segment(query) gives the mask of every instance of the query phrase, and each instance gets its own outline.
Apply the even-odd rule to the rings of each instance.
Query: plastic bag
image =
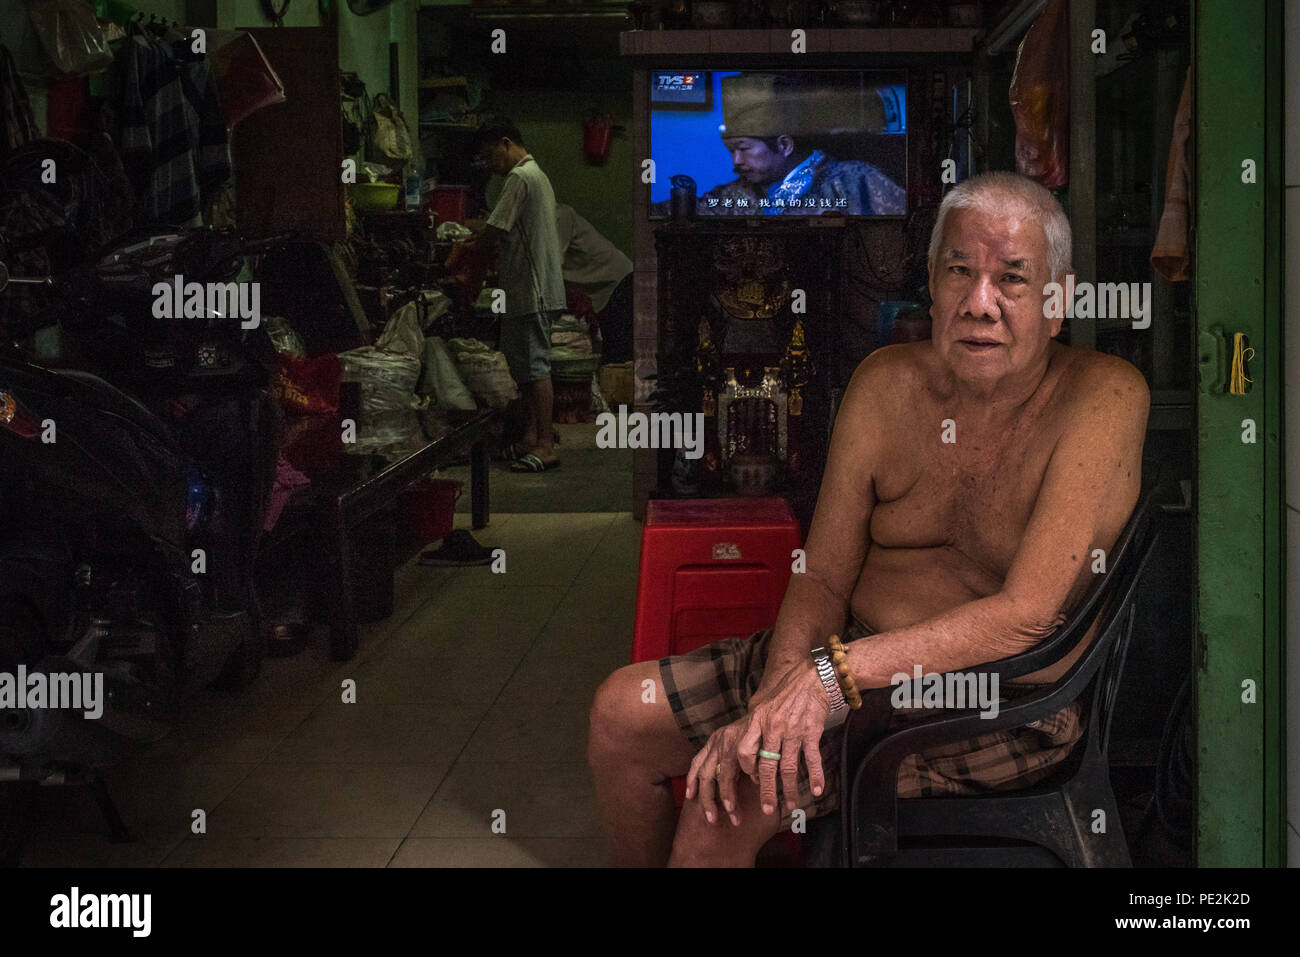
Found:
[[[585,332],[562,332],[553,334],[551,338],[551,353],[552,359],[589,358],[593,353],[593,346],[589,335]]]
[[[457,363],[466,384],[473,396],[482,404],[494,408],[503,408],[518,395],[517,385],[512,377],[504,354],[494,351],[485,352],[462,352],[457,358]]]
[[[435,336],[425,339],[423,372],[416,389],[417,394],[432,396],[436,405],[441,408],[471,411],[476,409],[477,405],[472,394],[462,379],[460,373],[441,339]]]
[[[342,108],[344,155],[354,156],[361,148],[371,108],[371,101],[363,81],[354,73],[342,73]]]
[[[421,313],[420,324],[423,331],[427,334],[429,330],[434,324],[451,310],[453,304],[450,298],[440,290],[423,290],[420,295]]]
[[[262,319],[262,324],[273,347],[277,354],[303,359],[306,355],[305,348],[300,337],[284,317],[272,315],[264,315]]]
[[[592,398],[589,411],[597,414],[609,412],[611,411],[609,404],[601,390],[597,374],[593,372],[591,387]]]
[[[488,355],[493,351],[490,345],[480,340],[472,338],[453,338],[447,341],[447,346],[454,356],[458,364],[466,354]]]
[[[415,357],[422,357],[424,350],[424,336],[420,326],[418,312],[414,303],[408,303],[391,316],[375,344],[378,349]]]
[[[563,313],[551,326],[550,342],[552,359],[572,359],[589,358],[593,353],[593,344],[589,325],[582,319],[570,313]]]
[[[93,6],[83,0],[30,0],[29,16],[48,56],[59,73],[71,76],[81,76],[102,71],[112,64],[114,59],[104,30],[96,16]]]
[[[417,357],[366,346],[338,354],[342,370],[342,381],[359,383],[361,387],[361,414],[367,417],[386,412],[409,411],[413,406],[415,398],[414,390],[421,371],[421,361]]]
[[[437,226],[436,231],[436,238],[441,241],[469,239],[473,234],[472,231],[468,228],[458,223],[448,221],[444,221]]]
[[[295,416],[287,419],[280,444],[284,457],[293,467],[310,474],[322,474],[335,470],[340,462],[344,446],[340,439],[340,426],[337,414]]]
[[[403,164],[412,158],[412,145],[410,133],[403,115],[393,102],[387,93],[380,93],[375,96],[367,130],[367,158],[378,162]]]
[[[1069,123],[1068,28],[1066,3],[1062,0],[1050,0],[1030,28],[1020,47],[1009,91],[1010,106],[1017,128],[1015,151],[1017,171],[1052,190],[1068,183],[1069,139]]]
[[[272,384],[272,394],[287,412],[310,415],[331,415],[338,412],[340,396],[340,363],[338,357],[330,355],[310,359],[281,354],[278,358],[280,368]]]
[[[573,313],[564,312],[551,324],[552,340],[554,344],[556,334],[568,334],[579,333],[585,336],[589,336],[589,328],[586,322]]]
[[[420,413],[410,409],[379,412],[364,416],[358,423],[355,443],[348,446],[348,454],[381,453],[394,457],[404,456],[418,450],[428,443],[428,439],[422,427]]]

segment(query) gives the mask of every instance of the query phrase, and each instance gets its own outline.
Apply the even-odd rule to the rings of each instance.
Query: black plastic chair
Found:
[[[962,672],[998,674],[999,686],[1060,661],[1076,648],[1100,615],[1099,635],[1059,681],[1004,704],[997,716],[988,720],[972,709],[945,710],[901,728],[879,731],[892,687],[865,692],[873,705],[853,714],[846,725],[842,755],[842,811],[809,822],[804,845],[806,862],[813,866],[1025,866],[1128,867],[1131,862],[1109,776],[1107,760],[1111,719],[1134,621],[1136,588],[1159,533],[1155,487],[1146,491],[1109,556],[1107,571],[1100,574],[1070,621],[1029,651]],[[908,755],[998,730],[1018,728],[1055,713],[1077,699],[1087,703],[1085,736],[1048,779],[1021,790],[992,792],[976,796],[898,799],[896,791],[899,765]],[[1097,811],[1104,812],[1104,830],[1094,831]]]

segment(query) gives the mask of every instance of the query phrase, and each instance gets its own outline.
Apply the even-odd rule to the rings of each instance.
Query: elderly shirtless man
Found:
[[[880,348],[859,365],[843,398],[806,547],[807,572],[793,575],[774,628],[677,657],[622,668],[601,684],[592,707],[588,755],[616,863],[751,866],[759,849],[802,807],[810,817],[837,807],[839,728],[826,729],[832,703],[808,652],[842,633],[858,689],[888,687],[896,673],[957,671],[1024,651],[1061,625],[1090,584],[1093,549],[1111,549],[1138,500],[1149,393],[1142,374],[1121,359],[1056,343],[1062,319],[1044,317],[1045,284],[1063,280],[1072,260],[1069,224],[1050,192],[1015,173],[988,173],[955,186],[942,203],[929,250],[932,340]],[[1083,733],[1076,705],[1028,728],[987,734],[958,747],[911,756],[899,772],[900,795],[964,793],[1029,783],[1065,757]],[[686,805],[676,823],[669,778],[688,773]],[[1023,680],[1030,685],[1053,681],[1073,662],[1074,657]],[[657,685],[653,704],[642,691],[646,678]]]

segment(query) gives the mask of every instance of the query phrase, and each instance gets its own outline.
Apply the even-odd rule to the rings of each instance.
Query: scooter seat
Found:
[[[140,402],[103,379],[81,370],[67,369],[52,369],[55,374],[73,381],[87,391],[93,393],[94,398],[104,410],[124,419],[168,444],[174,441],[165,423]]]

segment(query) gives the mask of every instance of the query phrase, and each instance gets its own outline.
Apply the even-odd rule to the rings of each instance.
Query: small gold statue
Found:
[[[796,320],[789,345],[781,362],[781,376],[789,391],[787,407],[790,416],[800,416],[802,409],[802,387],[808,384],[813,370],[812,363],[807,351],[802,320]]]
[[[718,379],[719,361],[717,350],[712,340],[710,325],[707,318],[701,318],[697,328],[696,371],[703,391],[701,411],[707,416],[714,416],[716,412],[716,403],[715,390]]]

